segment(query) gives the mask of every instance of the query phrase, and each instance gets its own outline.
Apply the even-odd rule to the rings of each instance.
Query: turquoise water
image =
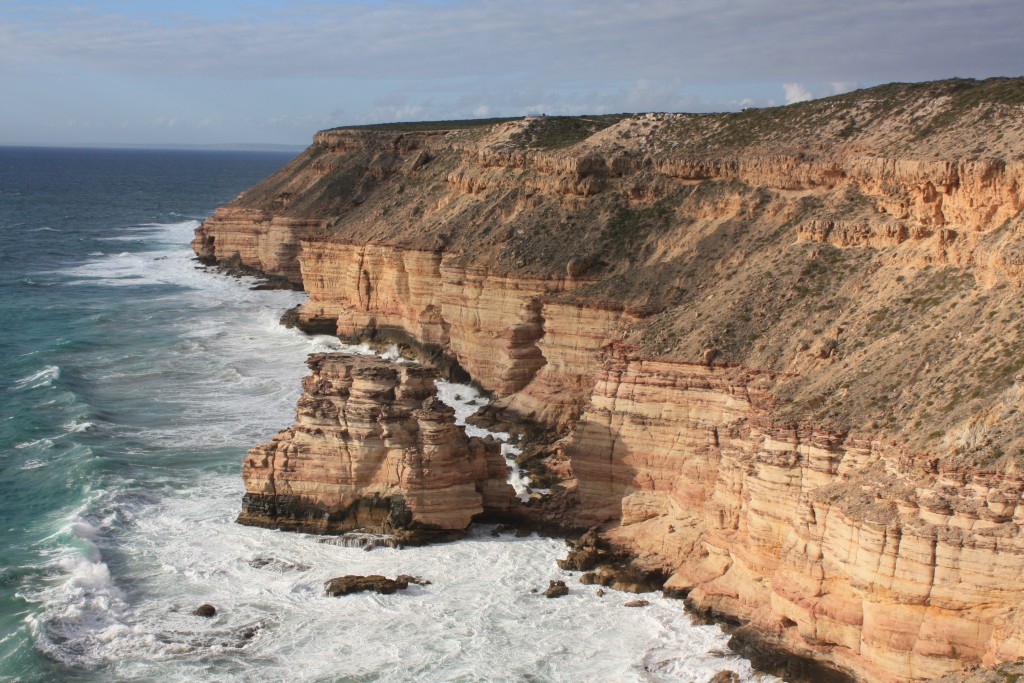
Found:
[[[170,262],[159,257],[180,251],[199,218],[289,160],[285,154],[70,150],[0,148],[0,389],[3,407],[0,419],[0,545],[3,549],[0,592],[0,676],[73,676],[57,659],[45,656],[39,645],[58,643],[80,624],[48,618],[48,595],[79,571],[83,602],[108,599],[95,590],[108,580],[109,565],[118,563],[116,543],[106,554],[109,563],[91,566],[108,534],[129,523],[127,501],[160,495],[160,491],[189,485],[198,470],[230,467],[234,458],[217,458],[207,439],[201,450],[176,438],[175,426],[200,417],[181,390],[206,381],[203,372],[225,373],[215,360],[197,364],[183,360],[193,342],[183,330],[205,305],[180,296],[189,284],[179,276],[160,277]],[[197,272],[177,258],[187,277]]]
[[[705,681],[718,670],[730,668],[749,680],[763,680],[729,650],[718,627],[692,625],[679,603],[654,596],[643,610],[621,606],[634,597],[610,591],[603,599],[554,565],[566,550],[559,539],[495,537],[479,528],[466,541],[420,549],[365,551],[321,542],[321,538],[234,525],[242,494],[239,463],[247,448],[291,423],[308,352],[342,348],[336,338],[307,336],[277,325],[281,313],[303,299],[302,293],[251,291],[250,284],[198,268],[187,245],[199,219],[288,160],[276,154],[17,149],[0,147],[0,628],[0,681]],[[434,582],[393,596],[324,597],[323,581],[343,573],[419,574]],[[536,592],[561,577],[573,588],[569,597],[549,601]],[[214,619],[195,617],[191,610],[208,601],[220,610]]]

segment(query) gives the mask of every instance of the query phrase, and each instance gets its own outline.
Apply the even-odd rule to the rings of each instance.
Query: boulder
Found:
[[[214,617],[217,613],[217,609],[213,606],[208,604],[201,605],[193,611],[193,614],[206,618],[210,618]]]
[[[564,581],[558,580],[551,580],[549,586],[545,591],[545,596],[548,598],[556,598],[568,595],[569,591]]]

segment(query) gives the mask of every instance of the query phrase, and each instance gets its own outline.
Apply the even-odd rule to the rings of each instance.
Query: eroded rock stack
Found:
[[[242,467],[246,490],[239,522],[258,526],[323,533],[337,533],[356,529],[397,534],[411,542],[460,534],[487,505],[504,506],[507,501],[485,500],[485,490],[493,497],[495,487],[484,487],[489,460],[502,461],[497,443],[469,437],[454,422],[454,412],[436,399],[435,370],[428,366],[392,363],[375,357],[332,353],[311,355],[307,362],[313,373],[303,380],[304,393],[299,401],[295,425],[275,435],[272,441],[252,448]]]

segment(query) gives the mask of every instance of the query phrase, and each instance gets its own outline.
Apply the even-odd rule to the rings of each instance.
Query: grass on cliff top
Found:
[[[557,149],[571,146],[612,125],[633,115],[628,113],[586,116],[548,116],[532,119],[531,124],[513,137],[514,141],[526,147],[541,149]]]
[[[516,141],[525,147],[545,149],[556,149],[570,146],[609,126],[633,114],[533,117],[530,125],[515,136]],[[330,130],[358,130],[408,132],[422,132],[473,129],[487,127],[511,121],[522,120],[527,117],[508,117],[481,119],[385,123],[353,126],[343,126]]]
[[[389,131],[416,132],[442,131],[449,130],[466,129],[490,126],[511,121],[519,120],[524,117],[509,117],[505,118],[498,118],[455,120],[408,122],[399,122],[344,126],[334,128],[329,130],[366,130]]]
[[[996,77],[983,80],[959,78],[919,83],[890,83],[825,98],[776,107],[752,108],[739,112],[699,114],[669,124],[677,140],[691,139],[715,146],[729,148],[769,142],[780,137],[816,134],[845,114],[847,125],[834,133],[843,140],[855,135],[866,117],[895,116],[914,109],[922,103],[944,97],[949,98],[942,110],[929,121],[922,123],[919,137],[956,125],[966,114],[985,105],[1024,106],[1024,77]],[[633,114],[624,113],[600,115],[532,117],[531,124],[515,137],[516,142],[526,147],[541,149],[557,149],[571,146]],[[424,132],[483,128],[528,117],[504,117],[500,118],[384,123],[338,127],[330,130],[357,130],[407,132]],[[708,127],[711,121],[716,121],[718,126]]]
[[[876,117],[894,117],[912,113],[924,103],[941,98],[948,98],[937,115],[919,125],[916,137],[921,138],[962,121],[971,112],[986,105],[1007,106],[1024,106],[1024,78],[997,77],[983,80],[955,79],[918,83],[893,83],[862,89],[839,95],[784,106],[746,109],[740,112],[699,115],[672,122],[671,129],[678,141],[694,140],[722,148],[745,147],[784,139],[788,136],[815,137],[840,119],[847,124],[834,133],[844,140],[856,134],[861,123]],[[718,126],[708,126],[716,118]]]

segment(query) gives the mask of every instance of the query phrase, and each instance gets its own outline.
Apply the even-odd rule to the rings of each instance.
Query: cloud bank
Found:
[[[126,100],[130,88],[154,91],[156,99],[204,98],[214,112],[145,112],[149,121],[161,116],[196,121],[247,114],[252,121],[320,119],[342,112],[346,123],[452,115],[471,116],[615,111],[735,109],[745,105],[800,100],[879,82],[1017,74],[1024,63],[1024,42],[1018,38],[1024,7],[1018,0],[863,0],[853,3],[794,0],[781,4],[762,0],[592,0],[541,1],[385,0],[381,2],[226,2],[213,9],[194,2],[136,4],[112,0],[86,5],[68,0],[29,3],[0,0],[0,85],[33,108],[48,99],[72,110],[75,103],[60,98],[60,89],[80,90],[83,80],[109,101]],[[0,114],[0,140],[10,137],[16,116]],[[94,111],[69,111],[76,119],[103,118],[102,108]],[[29,81],[50,85],[47,94],[25,85]]]

